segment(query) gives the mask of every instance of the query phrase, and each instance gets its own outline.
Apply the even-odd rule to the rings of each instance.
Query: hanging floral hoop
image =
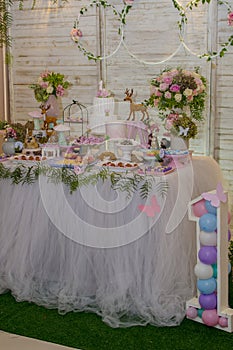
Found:
[[[206,58],[207,62],[217,57],[223,57],[224,55],[227,51],[230,46],[233,45],[233,35],[229,36],[226,42],[220,44],[221,48],[216,52],[211,52],[200,54],[193,52],[185,42],[184,36],[184,32],[185,26],[186,25],[188,21],[187,17],[187,13],[190,9],[191,12],[194,7],[196,7],[197,8],[200,4],[200,0],[194,0],[190,1],[184,6],[183,6],[176,0],[172,0],[174,6],[179,12],[180,20],[178,21],[178,25],[180,33],[180,40],[183,46],[188,52],[197,57],[202,58]],[[233,26],[233,13],[230,5],[228,1],[224,0],[217,0],[217,5],[223,5],[226,7],[228,15],[226,18],[229,26]],[[203,6],[205,3],[210,4],[211,0],[202,0],[201,3]]]
[[[72,39],[77,45],[79,49],[89,60],[93,60],[95,61],[107,59],[111,57],[116,54],[116,53],[119,49],[123,41],[124,32],[123,29],[125,22],[126,16],[128,12],[132,5],[127,3],[126,2],[121,13],[119,13],[115,6],[109,3],[108,1],[104,0],[92,0],[89,4],[88,6],[82,7],[79,13],[78,19],[75,21],[74,26],[70,33]],[[118,33],[120,36],[119,44],[118,44],[116,49],[110,54],[105,56],[98,56],[91,52],[86,50],[86,49],[80,39],[84,36],[83,35],[82,31],[79,27],[79,21],[81,17],[82,16],[86,13],[87,13],[89,7],[95,7],[93,6],[99,7],[103,7],[104,9],[108,8],[112,9],[113,14],[114,14],[120,23],[119,27],[118,28]]]
[[[217,57],[223,57],[229,48],[229,47],[233,45],[233,35],[230,35],[226,42],[220,44],[221,47],[218,52],[210,52],[199,54],[193,52],[185,42],[184,35],[185,29],[188,22],[187,13],[188,11],[192,11],[196,6],[196,9],[199,5],[210,4],[211,0],[191,0],[184,6],[177,0],[172,0],[173,5],[178,11],[178,15],[180,18],[177,23],[179,31],[179,38],[180,44],[173,53],[163,60],[157,61],[147,61],[140,59],[134,54],[130,50],[125,42],[123,30],[126,23],[126,17],[129,11],[133,7],[134,0],[123,0],[124,5],[122,11],[120,12],[111,4],[105,0],[92,0],[88,6],[81,8],[79,16],[75,22],[74,27],[71,32],[71,38],[77,45],[80,51],[90,60],[101,60],[110,58],[118,51],[121,45],[123,45],[129,55],[137,61],[146,65],[158,65],[166,62],[173,58],[179,51],[183,47],[191,54],[199,58],[204,58],[209,61]],[[97,56],[86,50],[80,39],[81,39],[83,35],[81,30],[79,27],[79,20],[81,16],[88,11],[88,8],[93,6],[107,8],[111,8],[114,14],[120,22],[120,25],[118,29],[118,33],[120,37],[119,43],[117,47],[111,54],[104,56]],[[233,26],[233,13],[230,5],[227,0],[217,0],[217,5],[224,5],[227,9],[228,17],[227,15],[228,25]]]

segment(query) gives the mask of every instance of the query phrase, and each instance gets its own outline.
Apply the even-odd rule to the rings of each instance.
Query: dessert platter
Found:
[[[102,168],[108,169],[108,170],[116,172],[120,172],[133,171],[138,169],[139,168],[139,164],[137,163],[128,162],[120,161],[105,161],[103,162],[97,164],[97,165]]]
[[[29,154],[31,155],[20,154],[19,154],[12,156],[7,160],[11,161],[14,164],[18,164],[32,165],[34,163],[38,163],[44,161],[48,160],[47,159],[46,157],[39,155],[35,155]]]
[[[175,171],[177,169],[173,167],[168,165],[169,166],[165,166],[161,165],[160,166],[152,167],[150,166],[142,168],[142,166],[138,171],[138,173],[141,175],[148,175],[161,176],[169,174]]]

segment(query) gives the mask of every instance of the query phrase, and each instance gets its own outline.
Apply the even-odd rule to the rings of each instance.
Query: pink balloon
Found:
[[[228,319],[224,317],[219,317],[219,325],[222,327],[228,327]]]
[[[194,204],[193,205],[192,207],[193,213],[196,217],[200,217],[205,214],[208,213],[208,212],[205,206],[205,200],[203,199],[199,201]]]
[[[189,318],[193,319],[196,318],[198,313],[197,314],[197,309],[193,307],[189,307],[186,312],[186,316]]]
[[[215,326],[217,325],[219,320],[219,316],[217,314],[217,310],[215,309],[211,309],[213,310],[204,310],[202,314],[202,319],[204,323],[208,326]]]

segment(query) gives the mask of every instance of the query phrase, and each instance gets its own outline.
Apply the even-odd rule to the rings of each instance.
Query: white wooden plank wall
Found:
[[[215,132],[215,150],[214,157],[219,163],[223,171],[224,177],[227,181],[227,185],[230,192],[230,202],[232,214],[233,214],[233,141],[233,47],[231,46],[229,50],[225,55],[223,59],[218,59],[216,65],[217,76],[216,95],[216,99]],[[218,41],[219,45],[225,42],[228,37],[233,34],[233,28],[226,25],[226,20],[227,12],[225,7],[221,6],[218,15]]]
[[[233,192],[233,149],[232,145],[233,127],[232,117],[233,95],[233,75],[232,71],[233,51],[232,46],[226,56],[211,63],[192,54],[200,54],[222,42],[232,33],[232,28],[227,26],[226,19],[227,13],[224,6],[217,6],[215,1],[211,6],[218,19],[216,22],[213,16],[208,16],[209,6],[201,6],[188,13],[188,24],[185,31],[185,43],[189,46],[190,52],[181,47],[174,57],[167,60],[179,46],[177,23],[179,17],[170,0],[157,1],[153,0],[135,0],[133,7],[127,17],[127,24],[124,30],[126,48],[122,45],[116,54],[107,60],[102,61],[103,77],[107,88],[114,92],[117,105],[116,112],[124,120],[128,115],[129,105],[123,101],[125,88],[134,88],[138,103],[149,97],[149,81],[165,67],[169,66],[173,67],[180,66],[190,70],[196,66],[200,66],[200,71],[207,78],[209,91],[207,105],[205,114],[206,120],[201,126],[198,138],[191,142],[191,148],[195,150],[195,154],[213,154],[218,161],[229,184],[229,189]],[[28,88],[29,84],[36,82],[39,74],[45,69],[62,72],[73,85],[62,100],[63,107],[75,99],[86,105],[91,105],[96,92],[100,74],[100,64],[89,60],[82,55],[69,36],[70,31],[81,7],[89,4],[89,0],[71,0],[62,8],[46,1],[38,0],[34,10],[30,9],[32,1],[24,1],[24,11],[18,11],[18,2],[15,2],[13,13],[14,20],[11,33],[14,39],[12,48],[13,64],[10,68],[11,88],[11,115],[14,120],[25,121],[29,118],[28,112],[38,107],[38,103],[34,99],[32,90]],[[88,7],[88,13],[81,17],[80,25],[84,35],[82,41],[88,50],[95,52],[98,42],[98,19],[95,8]],[[114,51],[119,43],[120,37],[117,32],[119,24],[111,9],[106,9],[105,14],[106,18],[105,45],[104,50],[108,54]],[[112,0],[111,2],[121,11],[123,1]],[[148,112],[159,122],[156,109]],[[217,43],[213,41],[215,28],[217,32]],[[137,59],[131,57],[128,51],[135,55]],[[213,78],[216,74],[216,84]],[[188,1],[182,0],[184,5]]]

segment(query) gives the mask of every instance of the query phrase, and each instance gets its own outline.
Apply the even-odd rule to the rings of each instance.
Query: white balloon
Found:
[[[217,246],[217,233],[215,232],[209,232],[211,233],[207,232],[201,231],[199,237],[199,238],[201,245],[208,246]]]
[[[211,265],[204,264],[200,262],[198,262],[195,266],[194,271],[195,275],[200,279],[208,279],[212,277],[213,275],[213,269]]]

